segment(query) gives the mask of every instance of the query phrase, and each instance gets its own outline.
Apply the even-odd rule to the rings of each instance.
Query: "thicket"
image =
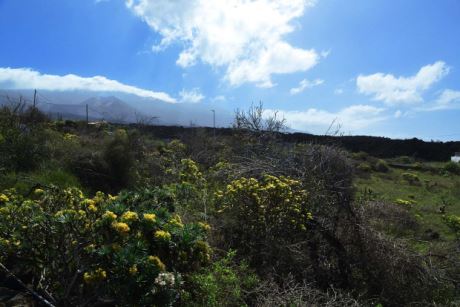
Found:
[[[260,104],[245,112],[238,112],[232,135],[214,137],[208,130],[196,130],[181,141],[160,139],[146,130],[117,125],[86,126],[77,122],[24,121],[27,115],[18,109],[4,108],[0,115],[11,124],[1,124],[0,152],[1,156],[0,231],[0,255],[4,273],[0,275],[0,285],[30,293],[38,300],[37,295],[58,306],[110,305],[243,306],[304,305],[346,306],[431,304],[454,305],[459,296],[459,273],[454,264],[458,259],[453,248],[449,261],[441,261],[431,254],[419,254],[395,234],[417,230],[417,221],[409,217],[403,206],[390,206],[356,199],[352,183],[355,169],[346,152],[339,147],[301,143],[288,143],[282,140],[283,120],[274,116],[266,118]],[[19,152],[26,142],[35,156],[24,166]],[[46,171],[60,171],[63,175],[43,181]],[[380,171],[387,170],[382,160],[372,164]],[[449,217],[445,221],[455,231],[456,219]],[[65,185],[60,178],[74,178]],[[396,217],[401,217],[401,223],[389,222]],[[29,290],[16,283],[21,279]],[[371,159],[363,154],[362,161]]]

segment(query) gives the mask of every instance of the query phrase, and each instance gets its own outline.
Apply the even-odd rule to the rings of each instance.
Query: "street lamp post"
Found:
[[[214,137],[214,139],[216,135],[216,131],[215,116],[215,111],[214,109],[210,111],[214,112],[213,113],[213,125]]]

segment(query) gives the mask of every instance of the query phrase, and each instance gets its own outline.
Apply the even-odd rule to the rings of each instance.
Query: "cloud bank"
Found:
[[[278,111],[278,116],[284,117],[290,127],[297,130],[310,131],[315,130],[313,132],[324,133],[332,123],[337,123],[342,125],[343,129],[347,130],[359,130],[370,126],[387,118],[382,114],[385,110],[385,109],[367,105],[352,105],[336,112],[332,112],[311,108],[305,111]],[[275,110],[266,110],[266,116],[274,114]]]
[[[254,83],[260,87],[273,87],[272,74],[284,74],[308,70],[317,64],[321,56],[314,49],[308,50],[295,47],[284,40],[284,36],[296,30],[291,22],[303,15],[306,8],[315,5],[315,0],[255,0],[251,1],[241,0],[179,0],[175,1],[165,0],[126,0],[127,7],[146,22],[153,30],[162,36],[161,42],[153,47],[153,51],[160,51],[177,42],[183,48],[176,62],[178,66],[189,67],[200,61],[213,67],[226,69],[224,79],[234,86],[238,86],[245,83]]]
[[[449,68],[443,61],[438,61],[433,64],[424,66],[418,71],[418,73],[410,77],[396,77],[391,74],[378,73],[370,75],[359,75],[356,82],[359,92],[368,95],[373,95],[374,100],[382,101],[388,105],[407,104],[423,102],[422,93],[449,73]]]
[[[156,92],[139,88],[134,86],[127,85],[114,80],[109,79],[103,76],[83,77],[73,74],[69,74],[61,76],[57,75],[43,74],[29,68],[0,68],[0,88],[9,89],[37,89],[55,91],[64,91],[81,90],[92,91],[119,92],[136,95],[140,97],[158,99],[170,103],[175,103],[176,99],[163,92]]]

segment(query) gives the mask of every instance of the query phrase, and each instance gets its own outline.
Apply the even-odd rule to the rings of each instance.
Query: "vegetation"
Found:
[[[350,153],[334,144],[325,145],[288,141],[282,131],[284,121],[275,116],[266,118],[261,105],[237,112],[234,129],[214,137],[212,131],[196,129],[176,139],[161,135],[145,125],[137,127],[113,124],[89,126],[82,122],[50,121],[36,110],[17,105],[3,107],[0,112],[0,286],[3,290],[0,300],[8,304],[20,294],[31,303],[60,306],[310,306],[361,306],[458,305],[460,298],[459,240],[460,198],[460,178],[452,165],[405,158],[384,160],[364,152]]]

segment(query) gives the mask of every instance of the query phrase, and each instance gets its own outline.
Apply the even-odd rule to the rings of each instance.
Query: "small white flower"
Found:
[[[165,286],[173,286],[175,283],[175,277],[173,273],[165,272],[167,273],[160,273],[155,279],[155,283],[156,285],[164,287]]]

